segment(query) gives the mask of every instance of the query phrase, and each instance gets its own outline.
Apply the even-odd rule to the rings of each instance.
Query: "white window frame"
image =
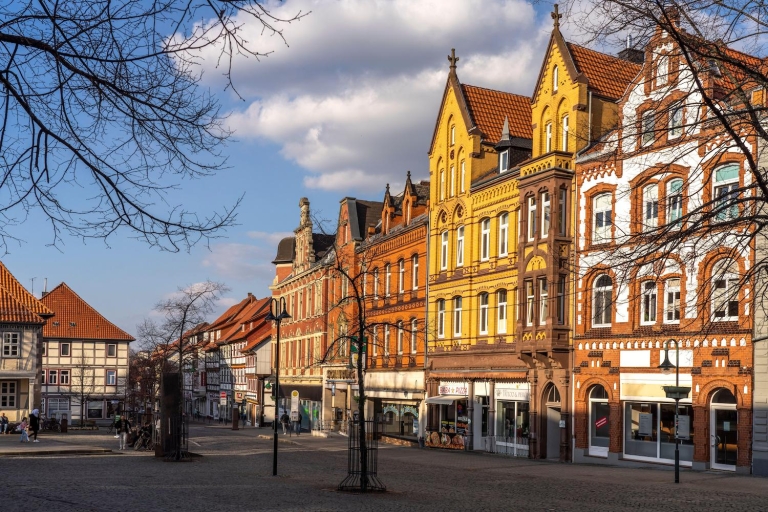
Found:
[[[541,238],[547,238],[550,227],[551,221],[551,198],[550,193],[546,191],[541,193],[541,204],[542,206],[541,211],[542,215],[541,230]]]
[[[613,279],[605,273],[596,278],[593,291],[592,316],[592,327],[610,327],[612,323],[613,295]],[[604,277],[607,278],[610,284],[597,285]],[[599,304],[603,305],[602,309],[598,310]],[[607,297],[608,306],[605,306]],[[598,314],[600,314],[600,318],[598,320]],[[606,317],[608,321],[605,323]]]
[[[641,308],[640,325],[653,325],[657,323],[658,286],[655,281],[646,280],[641,282]]]
[[[679,229],[682,223],[683,207],[683,196],[682,192],[683,188],[683,180],[678,178],[669,181],[667,184],[666,203],[667,203],[666,220],[667,225],[671,225],[672,229]],[[678,183],[680,187],[676,190],[677,187],[672,187]]]
[[[402,356],[403,352],[403,334],[404,330],[403,321],[401,320],[397,322],[397,354]]]
[[[558,67],[556,64],[553,68],[553,72],[552,76],[553,82],[552,84],[553,92],[557,92],[558,90],[558,82],[559,78]]]
[[[655,115],[653,111],[647,111],[642,114],[641,121],[641,146],[644,147],[653,143],[655,139]]]
[[[385,266],[385,297],[390,297],[390,291],[391,271],[391,267],[389,263],[388,262]]]
[[[679,278],[670,278],[665,280],[664,284],[665,296],[663,322],[667,324],[679,324],[681,315],[681,284],[682,280]]]
[[[390,336],[389,329],[390,325],[386,324],[384,326],[383,350],[384,357],[388,357],[390,353],[389,350],[389,334]]]
[[[107,344],[107,348],[106,353],[107,357],[117,357],[117,344]],[[110,349],[114,349],[114,353],[110,355]]]
[[[374,325],[372,331],[373,342],[372,347],[372,354],[374,357],[378,355],[378,325]]]
[[[655,69],[656,73],[655,80],[656,87],[660,87],[665,85],[668,83],[669,67],[669,59],[666,54],[662,54],[657,57],[655,64]]]
[[[540,305],[539,312],[539,325],[542,326],[546,325],[546,322],[549,315],[548,311],[549,309],[549,304],[548,283],[546,278],[538,278],[539,297],[539,301]]]
[[[439,174],[440,178],[439,191],[439,196],[441,202],[445,199],[445,171],[444,169],[440,169]]]
[[[509,150],[505,150],[499,153],[499,169],[500,173],[507,171],[509,167]]]
[[[593,244],[605,243],[612,240],[612,193],[604,193],[596,196],[593,200]]]
[[[535,292],[533,280],[527,279],[524,283],[523,293],[525,293],[525,325],[530,327],[534,325],[535,321]]]
[[[553,127],[551,122],[547,122],[545,129],[545,153],[548,153],[552,151],[552,138],[553,134],[552,131]]]
[[[464,235],[465,227],[460,225],[457,229],[457,242],[456,265],[458,267],[463,267],[464,259]]]
[[[536,229],[536,215],[537,210],[536,205],[536,196],[529,196],[528,201],[528,241],[534,241],[535,237]]]
[[[732,269],[737,265],[731,260],[720,260],[716,268],[724,270],[713,272],[712,280],[712,320],[717,322],[732,321],[737,321],[739,318],[739,281],[738,276]],[[735,303],[736,312],[735,316],[730,314],[730,308]],[[724,292],[718,292],[719,283],[723,284]],[[722,310],[722,314],[718,313]]]
[[[447,270],[448,264],[448,230],[441,232],[441,242],[440,265],[440,270]]]
[[[412,318],[411,321],[411,331],[410,335],[411,347],[411,353],[414,354],[417,352],[417,342],[418,322],[416,318]]]
[[[47,370],[47,375],[46,384],[49,385],[58,385],[58,370],[49,370],[51,369]]]
[[[490,218],[485,218],[480,221],[481,231],[481,261],[488,261],[490,257]]]
[[[453,146],[455,145],[455,125],[452,125],[450,129],[450,145]]]
[[[679,102],[671,105],[668,111],[668,139],[676,138],[682,135],[683,131],[683,104]]]
[[[479,306],[479,334],[488,334],[488,319],[489,297],[489,293],[481,293],[478,298]]]
[[[445,338],[445,300],[440,298],[437,302],[437,334],[438,338]]]
[[[400,294],[404,293],[405,289],[405,263],[404,259],[400,259],[398,265],[399,265],[398,272],[399,272],[398,279],[398,293]]]
[[[3,332],[2,349],[2,358],[17,358],[21,357],[21,333],[17,332]]]
[[[418,287],[418,274],[419,262],[418,255],[412,255],[412,289],[417,291]]]
[[[659,217],[659,203],[658,184],[652,184],[643,188],[642,193],[642,205],[643,231],[648,231],[658,227]]]
[[[450,191],[450,197],[454,197],[455,195],[455,165],[451,163],[450,169],[450,173],[449,177],[450,181],[449,187]]]
[[[454,337],[462,337],[462,323],[463,299],[460,295],[453,298],[454,311],[453,324],[453,333]]]
[[[116,386],[117,384],[117,370],[115,369],[108,369],[106,370],[105,379],[105,385],[110,386]],[[110,377],[115,377],[111,380]]]
[[[373,292],[375,298],[377,299],[379,295],[379,268],[375,268],[373,274],[374,284],[373,282],[374,288]],[[319,291],[319,286],[318,289]]]
[[[739,179],[740,169],[737,163],[723,166],[715,170],[713,178],[713,209],[720,210],[715,217],[715,221],[720,222],[730,220],[738,217],[739,211],[738,204],[735,203],[738,195]],[[735,175],[727,177],[719,178],[720,174],[726,171],[735,171]],[[728,206],[729,203],[734,203],[732,206]]]
[[[497,300],[497,333],[503,334],[507,332],[507,290],[498,290],[496,294]]]
[[[568,190],[564,188],[559,188],[559,200],[558,211],[559,225],[558,229],[561,236],[567,236],[568,232],[567,220],[568,218],[567,213],[567,200]]]
[[[509,221],[509,214],[505,212],[498,216],[499,222],[499,241],[498,254],[500,257],[508,255],[508,243]]]
[[[463,193],[465,192],[465,185],[466,169],[465,162],[463,159],[460,163],[460,192]]]

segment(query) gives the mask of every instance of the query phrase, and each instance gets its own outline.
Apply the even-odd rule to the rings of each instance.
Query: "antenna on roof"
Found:
[[[44,280],[44,288],[42,293],[42,297],[43,296],[47,295],[47,277],[45,277]]]
[[[631,49],[632,47],[632,35],[628,33],[626,43],[626,47],[627,49]]]
[[[38,279],[35,277],[33,277],[29,280],[31,280],[31,292],[34,296],[34,283],[35,279]]]

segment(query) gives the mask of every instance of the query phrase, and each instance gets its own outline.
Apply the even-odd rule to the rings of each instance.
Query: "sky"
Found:
[[[232,290],[219,302],[219,313],[251,292],[259,298],[270,294],[277,242],[295,229],[299,221],[299,198],[308,196],[313,213],[322,219],[334,219],[342,197],[381,200],[386,183],[399,190],[409,169],[415,179],[428,179],[428,149],[448,72],[447,56],[454,47],[459,58],[457,73],[461,82],[530,96],[552,27],[552,3],[503,0],[287,0],[272,4],[274,15],[290,17],[300,10],[311,14],[283,28],[288,47],[276,37],[261,36],[253,23],[247,24],[248,38],[262,52],[273,51],[263,60],[236,58],[232,74],[241,99],[227,89],[213,49],[199,56],[204,86],[219,98],[235,135],[224,149],[230,164],[213,177],[183,183],[180,198],[185,205],[198,205],[203,212],[221,209],[243,196],[236,225],[209,244],[181,253],[160,252],[120,231],[106,242],[66,238],[56,247],[51,247],[51,231],[33,214],[24,227],[24,242],[10,246],[2,261],[22,284],[39,296],[47,279],[48,291],[63,281],[112,322],[134,336],[137,324],[152,314],[154,305],[180,287],[209,279],[226,283]],[[568,36],[567,18],[562,28]]]

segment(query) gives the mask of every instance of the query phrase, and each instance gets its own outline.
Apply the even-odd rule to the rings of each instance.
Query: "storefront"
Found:
[[[368,371],[365,376],[365,388],[368,402],[372,406],[366,411],[367,415],[371,413],[378,422],[379,430],[383,435],[393,437],[401,437],[415,442],[420,435],[422,408],[424,393],[424,371],[380,371]]]
[[[495,443],[497,452],[502,446],[505,452],[516,456],[527,455],[529,448],[529,434],[530,430],[529,411],[530,388],[528,382],[512,383],[496,382],[494,392],[496,418]]]
[[[441,381],[438,389],[439,395],[427,398],[426,402],[428,407],[428,422],[425,433],[425,442],[428,447],[449,449],[464,449],[466,445],[469,422],[468,403],[468,387],[466,383],[462,382]]]

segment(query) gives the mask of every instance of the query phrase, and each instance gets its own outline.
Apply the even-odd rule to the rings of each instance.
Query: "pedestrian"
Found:
[[[283,434],[285,435],[288,433],[290,425],[290,419],[287,413],[284,412],[282,416],[280,418],[280,423],[282,424],[283,430]]]
[[[27,426],[28,426],[26,417],[23,417],[21,423],[19,427],[21,430],[21,437],[20,442],[29,442],[29,439],[27,431]]]
[[[298,437],[299,434],[300,436],[301,428],[302,416],[299,412],[297,418],[297,420],[295,423],[295,429]]]
[[[116,424],[116,430],[119,436],[119,450],[125,450],[126,446],[127,437],[130,432],[131,427],[130,423],[127,418],[123,418],[118,416],[119,420]]]
[[[33,443],[38,443],[37,435],[39,430],[40,422],[40,414],[38,409],[34,409],[31,414],[30,419],[30,428],[32,432],[34,439]]]
[[[3,435],[8,433],[8,429],[9,421],[5,413],[2,413],[2,416],[0,416],[0,431]]]
[[[115,434],[113,437],[117,439],[119,436],[118,423],[120,422],[121,416],[116,414],[114,418],[114,422],[113,426]]]

